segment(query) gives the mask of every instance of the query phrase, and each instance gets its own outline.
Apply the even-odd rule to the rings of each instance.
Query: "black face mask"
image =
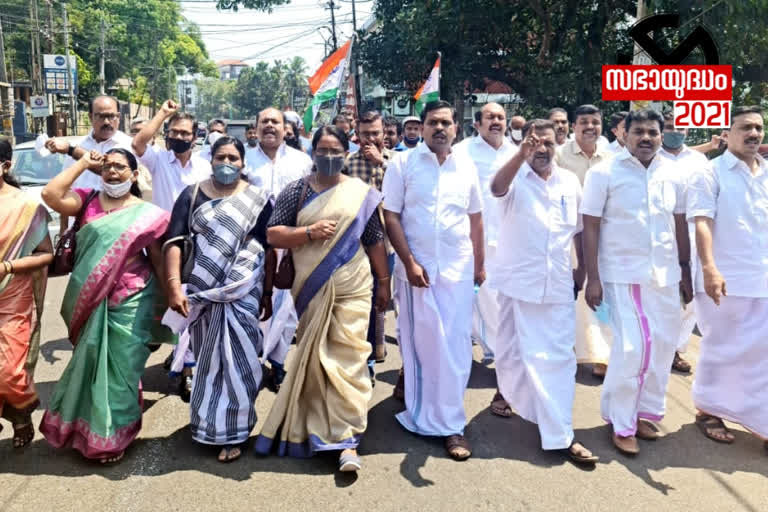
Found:
[[[180,139],[168,137],[166,140],[166,147],[170,150],[177,154],[181,154],[186,152],[190,149],[192,145],[192,141],[187,141]]]

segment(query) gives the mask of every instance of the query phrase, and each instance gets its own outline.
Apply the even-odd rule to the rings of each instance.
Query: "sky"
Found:
[[[238,59],[252,65],[259,61],[271,62],[277,59],[288,60],[301,55],[307,63],[310,76],[318,68],[324,57],[324,38],[330,41],[331,17],[327,0],[292,0],[290,4],[274,8],[272,14],[240,8],[239,12],[217,10],[213,0],[180,0],[184,16],[190,21],[199,24],[210,57],[215,61],[226,59]],[[337,6],[335,12],[339,47],[353,34],[351,0],[334,0]],[[371,15],[373,0],[355,0],[358,29]]]

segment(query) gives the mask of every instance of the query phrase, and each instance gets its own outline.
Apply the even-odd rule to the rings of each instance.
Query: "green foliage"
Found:
[[[217,0],[217,8],[221,10],[226,10],[230,9],[236,11],[238,11],[241,6],[248,9],[259,10],[268,12],[272,12],[273,8],[282,5],[290,4],[290,0]]]

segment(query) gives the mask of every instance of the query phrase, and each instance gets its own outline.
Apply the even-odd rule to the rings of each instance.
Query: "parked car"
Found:
[[[35,140],[18,144],[13,148],[12,169],[13,173],[19,181],[23,189],[42,203],[41,194],[43,187],[55,176],[64,169],[69,160],[66,155],[58,154],[53,154],[46,157],[41,156],[35,149]],[[54,242],[59,233],[60,221],[59,214],[49,208],[48,209],[52,219],[49,225],[50,236]],[[77,145],[85,138],[81,136],[71,136],[63,138],[73,146]]]

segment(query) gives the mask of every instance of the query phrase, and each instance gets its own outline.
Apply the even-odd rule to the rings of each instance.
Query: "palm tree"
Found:
[[[304,91],[308,88],[307,81],[307,67],[306,62],[301,56],[295,56],[288,64],[285,74],[286,85],[289,93],[290,107],[295,110],[295,100],[299,91]],[[302,96],[306,97],[307,93],[305,92]]]

